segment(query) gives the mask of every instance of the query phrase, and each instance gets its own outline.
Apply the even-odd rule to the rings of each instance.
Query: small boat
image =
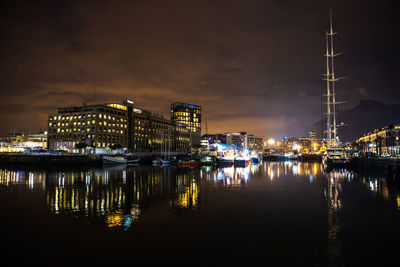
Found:
[[[201,159],[201,164],[205,166],[211,166],[215,164],[216,162],[215,163],[215,158],[211,156],[206,156],[202,158]]]
[[[125,155],[119,154],[114,154],[116,155],[111,155],[103,156],[102,159],[104,164],[125,164],[127,163],[127,159],[126,159]]]
[[[135,159],[128,159],[127,162],[129,164],[139,164],[141,161],[141,159],[139,158]]]
[[[130,164],[139,164],[141,162],[141,158],[136,156],[132,154],[126,154],[125,157],[127,159],[127,163]]]
[[[165,165],[170,164],[170,160],[165,160],[164,159],[160,160],[161,162],[161,164]]]
[[[254,164],[258,164],[259,162],[259,157],[257,156],[252,156],[251,159],[251,163]]]

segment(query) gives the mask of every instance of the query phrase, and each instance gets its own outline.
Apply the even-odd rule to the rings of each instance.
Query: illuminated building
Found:
[[[196,146],[200,145],[201,127],[201,106],[178,102],[174,102],[176,103],[171,104],[171,120],[174,124],[183,126],[191,132],[192,144]]]
[[[400,154],[400,125],[392,125],[394,124],[377,129],[365,134],[356,141],[360,145],[362,152],[371,152],[384,155],[394,155],[396,156]]]
[[[204,146],[209,146],[210,144],[219,143],[226,144],[226,134],[204,134],[206,135],[202,135],[201,140],[201,145]]]
[[[247,132],[242,132],[238,133],[234,133],[214,134],[206,134],[201,137],[201,142],[202,146],[208,146],[212,144],[219,143],[223,144],[234,145],[245,148],[250,148],[254,150],[260,151],[260,152],[264,150],[264,143],[263,138],[257,137],[252,134],[247,135]]]
[[[43,149],[47,149],[47,132],[43,132],[41,133],[32,134],[28,135],[24,135],[23,133],[11,133],[6,137],[0,138],[0,152],[22,152],[27,149],[32,150]]]
[[[247,142],[248,148],[250,148],[257,151],[262,152],[264,149],[264,143],[263,138],[254,136],[254,135],[251,134],[247,136]]]
[[[309,132],[309,138],[312,140],[316,140],[317,138],[317,132],[315,129]]]
[[[248,142],[247,133],[245,132],[241,132],[239,133],[227,133],[226,136],[226,144],[239,146],[245,148],[249,147],[248,146]]]
[[[188,151],[190,143],[190,137],[189,130],[149,111],[135,108],[132,100],[125,100],[122,104],[114,103],[57,108],[57,114],[50,114],[48,121],[48,146],[50,150],[59,149],[71,151],[75,149],[75,145],[79,143],[84,143],[94,148],[106,148],[116,146],[136,151],[160,151],[167,143],[172,151]]]

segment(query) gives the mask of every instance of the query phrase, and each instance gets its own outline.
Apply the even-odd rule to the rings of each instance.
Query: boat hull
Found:
[[[258,164],[259,163],[259,159],[254,157],[252,158],[251,159],[251,163],[254,164]]]
[[[336,158],[334,159],[326,157],[324,158],[323,159],[323,163],[325,166],[332,167],[345,167],[349,165],[349,159],[345,158]]]
[[[123,157],[117,157],[103,156],[103,158],[102,159],[104,164],[126,164],[128,160]]]
[[[217,159],[217,166],[220,167],[231,167],[234,163],[234,161],[233,160],[221,159]]]
[[[245,167],[250,164],[250,160],[244,160],[238,159],[240,160],[234,160],[234,167]]]

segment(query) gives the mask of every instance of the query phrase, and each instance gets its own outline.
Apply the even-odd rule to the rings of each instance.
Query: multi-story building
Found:
[[[200,145],[201,129],[201,106],[178,102],[174,102],[176,103],[171,104],[171,121],[176,124],[182,125],[191,132],[192,145],[198,146]]]
[[[262,152],[264,151],[264,141],[262,137],[257,137],[252,134],[251,134],[247,136],[247,142],[248,148],[250,148],[257,151]]]
[[[247,132],[240,132],[238,133],[227,133],[226,136],[226,144],[232,144],[245,148],[249,147],[248,146]]]
[[[77,143],[85,143],[89,146],[97,148],[103,148],[115,146],[123,147],[136,151],[160,151],[166,148],[166,143],[171,151],[185,151],[189,148],[190,140],[189,130],[162,117],[145,110],[135,108],[133,101],[125,100],[122,104],[116,103],[76,106],[57,109],[57,113],[49,115],[48,127],[48,145],[49,149],[63,149],[70,150],[74,149]]]
[[[204,134],[206,135],[202,135],[201,140],[201,145],[204,146],[209,146],[210,144],[219,143],[226,144],[226,134]]]
[[[371,152],[384,155],[392,155],[396,156],[400,155],[400,125],[391,124],[378,129],[376,129],[370,132],[365,134],[356,141],[361,147],[364,152]]]
[[[43,149],[47,149],[47,132],[42,132],[38,133],[26,135],[22,133],[11,133],[6,137],[0,138],[0,152],[20,152],[24,151],[28,149],[32,150]]]
[[[299,153],[307,152],[307,153],[311,151],[312,143],[311,138],[309,137],[292,137],[294,138],[289,138],[288,141],[287,146],[288,144],[288,150],[292,152]]]

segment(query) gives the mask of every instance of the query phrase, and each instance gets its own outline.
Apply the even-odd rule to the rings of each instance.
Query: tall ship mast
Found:
[[[336,99],[336,92],[335,83],[342,78],[337,78],[335,71],[334,60],[336,56],[340,55],[340,53],[334,53],[334,35],[337,33],[333,31],[332,10],[330,12],[330,26],[329,31],[325,32],[326,38],[326,51],[324,56],[326,57],[326,73],[324,74],[326,82],[326,94],[323,96],[326,96],[326,119],[327,127],[326,134],[327,148],[337,147],[339,142],[338,137],[338,133],[337,129],[338,127],[336,117],[337,112],[336,105],[340,104]]]
[[[342,78],[336,77],[334,62],[336,56],[341,55],[334,52],[334,35],[337,33],[333,31],[332,13],[330,10],[330,26],[329,31],[326,32],[326,49],[325,53],[326,61],[326,74],[325,72],[326,88],[326,109],[327,129],[326,131],[327,135],[326,137],[327,147],[322,159],[324,166],[328,166],[332,167],[339,166],[346,166],[350,160],[345,151],[342,147],[339,147],[338,128],[336,116],[337,112],[336,104],[338,106],[335,83]]]

